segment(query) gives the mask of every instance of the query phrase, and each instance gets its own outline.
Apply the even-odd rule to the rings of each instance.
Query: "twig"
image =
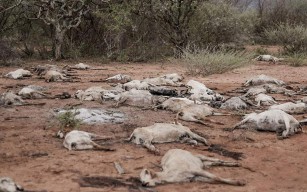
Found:
[[[125,174],[125,171],[123,167],[121,166],[119,162],[114,162],[114,166],[119,174]]]

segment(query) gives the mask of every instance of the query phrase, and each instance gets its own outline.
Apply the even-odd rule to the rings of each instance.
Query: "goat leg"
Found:
[[[200,171],[192,173],[196,176],[199,176],[204,177],[209,180],[203,180],[206,182],[212,182],[223,183],[236,186],[243,186],[247,183],[244,181],[240,181],[229,179],[222,178],[215,175],[206,171],[202,170]]]
[[[215,121],[216,120],[207,119],[206,117],[205,121],[209,121],[209,122],[221,125],[224,125],[224,123]]]
[[[115,149],[104,147],[92,141],[91,144],[92,144],[94,149],[98,150],[107,151],[115,151]]]

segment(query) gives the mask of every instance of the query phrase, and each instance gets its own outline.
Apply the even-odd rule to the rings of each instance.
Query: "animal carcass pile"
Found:
[[[291,96],[300,94],[289,86],[283,81],[266,75],[259,75],[246,80],[241,88],[231,91],[232,95],[222,94],[209,88],[201,82],[191,79],[184,82],[184,77],[176,73],[172,73],[155,77],[140,79],[136,79],[126,74],[119,74],[106,78],[101,85],[94,84],[83,90],[76,87],[74,97],[69,99],[79,100],[80,105],[90,102],[97,104],[95,108],[58,109],[57,116],[67,112],[73,112],[76,119],[88,124],[110,123],[122,123],[132,117],[120,112],[122,106],[136,107],[140,110],[153,110],[158,112],[164,110],[173,117],[175,123],[163,122],[132,127],[129,138],[121,138],[128,142],[123,143],[132,146],[141,145],[155,154],[161,154],[160,150],[154,145],[177,142],[206,147],[211,145],[210,137],[206,138],[196,132],[187,125],[183,125],[178,121],[183,121],[187,124],[199,123],[210,133],[211,128],[219,125],[232,126],[232,130],[243,129],[275,132],[278,139],[284,139],[301,132],[306,120],[299,121],[291,114],[305,114],[307,110],[306,98],[295,101],[279,100],[275,98],[275,94],[282,94],[290,100]],[[158,184],[197,181],[241,186],[245,185],[245,181],[231,179],[220,177],[203,169],[209,166],[230,166],[241,167],[240,163],[221,160],[209,157],[203,154],[193,154],[187,150],[177,149],[170,149],[164,155],[161,162],[162,172],[153,172],[143,168],[140,174],[140,180],[144,186],[154,186]],[[46,82],[63,81],[70,82],[74,79],[78,79],[78,74],[72,75],[71,70],[93,70],[91,66],[80,63],[66,69],[51,65],[47,65],[35,67],[32,72],[21,69],[8,73],[5,77],[14,79],[33,78],[34,74],[43,78]],[[63,140],[63,146],[69,150],[90,150],[115,151],[115,149],[96,142],[98,140],[115,140],[114,136],[102,135],[79,130],[61,131],[56,134]],[[16,95],[12,90],[1,94],[0,104],[6,107],[24,105],[29,104],[24,100],[33,99],[56,99],[52,94],[52,88],[47,90],[44,86],[28,85],[21,88]],[[227,125],[226,121],[214,121],[209,117],[216,116],[230,116],[245,113],[245,117],[234,125]],[[10,189],[17,191],[20,187],[8,178],[0,178],[0,191]],[[276,62],[277,58],[265,56],[259,56],[257,60],[266,60]],[[116,112],[112,109],[103,109],[100,103],[110,103],[109,108],[116,108]]]

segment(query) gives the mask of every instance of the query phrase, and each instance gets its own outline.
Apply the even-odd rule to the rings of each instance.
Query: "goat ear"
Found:
[[[152,178],[156,178],[157,176],[158,175],[154,172],[150,172],[150,174]]]
[[[145,169],[144,172],[146,175],[150,175],[151,174],[149,170]]]

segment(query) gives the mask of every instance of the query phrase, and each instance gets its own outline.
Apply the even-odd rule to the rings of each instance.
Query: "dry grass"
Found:
[[[286,63],[290,65],[291,66],[296,67],[307,66],[307,55],[305,54],[294,54],[292,55],[288,58],[286,59]]]
[[[251,61],[252,55],[241,51],[229,51],[219,50],[211,51],[207,49],[204,50],[200,50],[192,52],[190,51],[185,51],[183,57],[186,64],[186,68],[188,73],[192,75],[200,75],[204,76],[214,74],[220,74],[246,65],[252,62]]]

